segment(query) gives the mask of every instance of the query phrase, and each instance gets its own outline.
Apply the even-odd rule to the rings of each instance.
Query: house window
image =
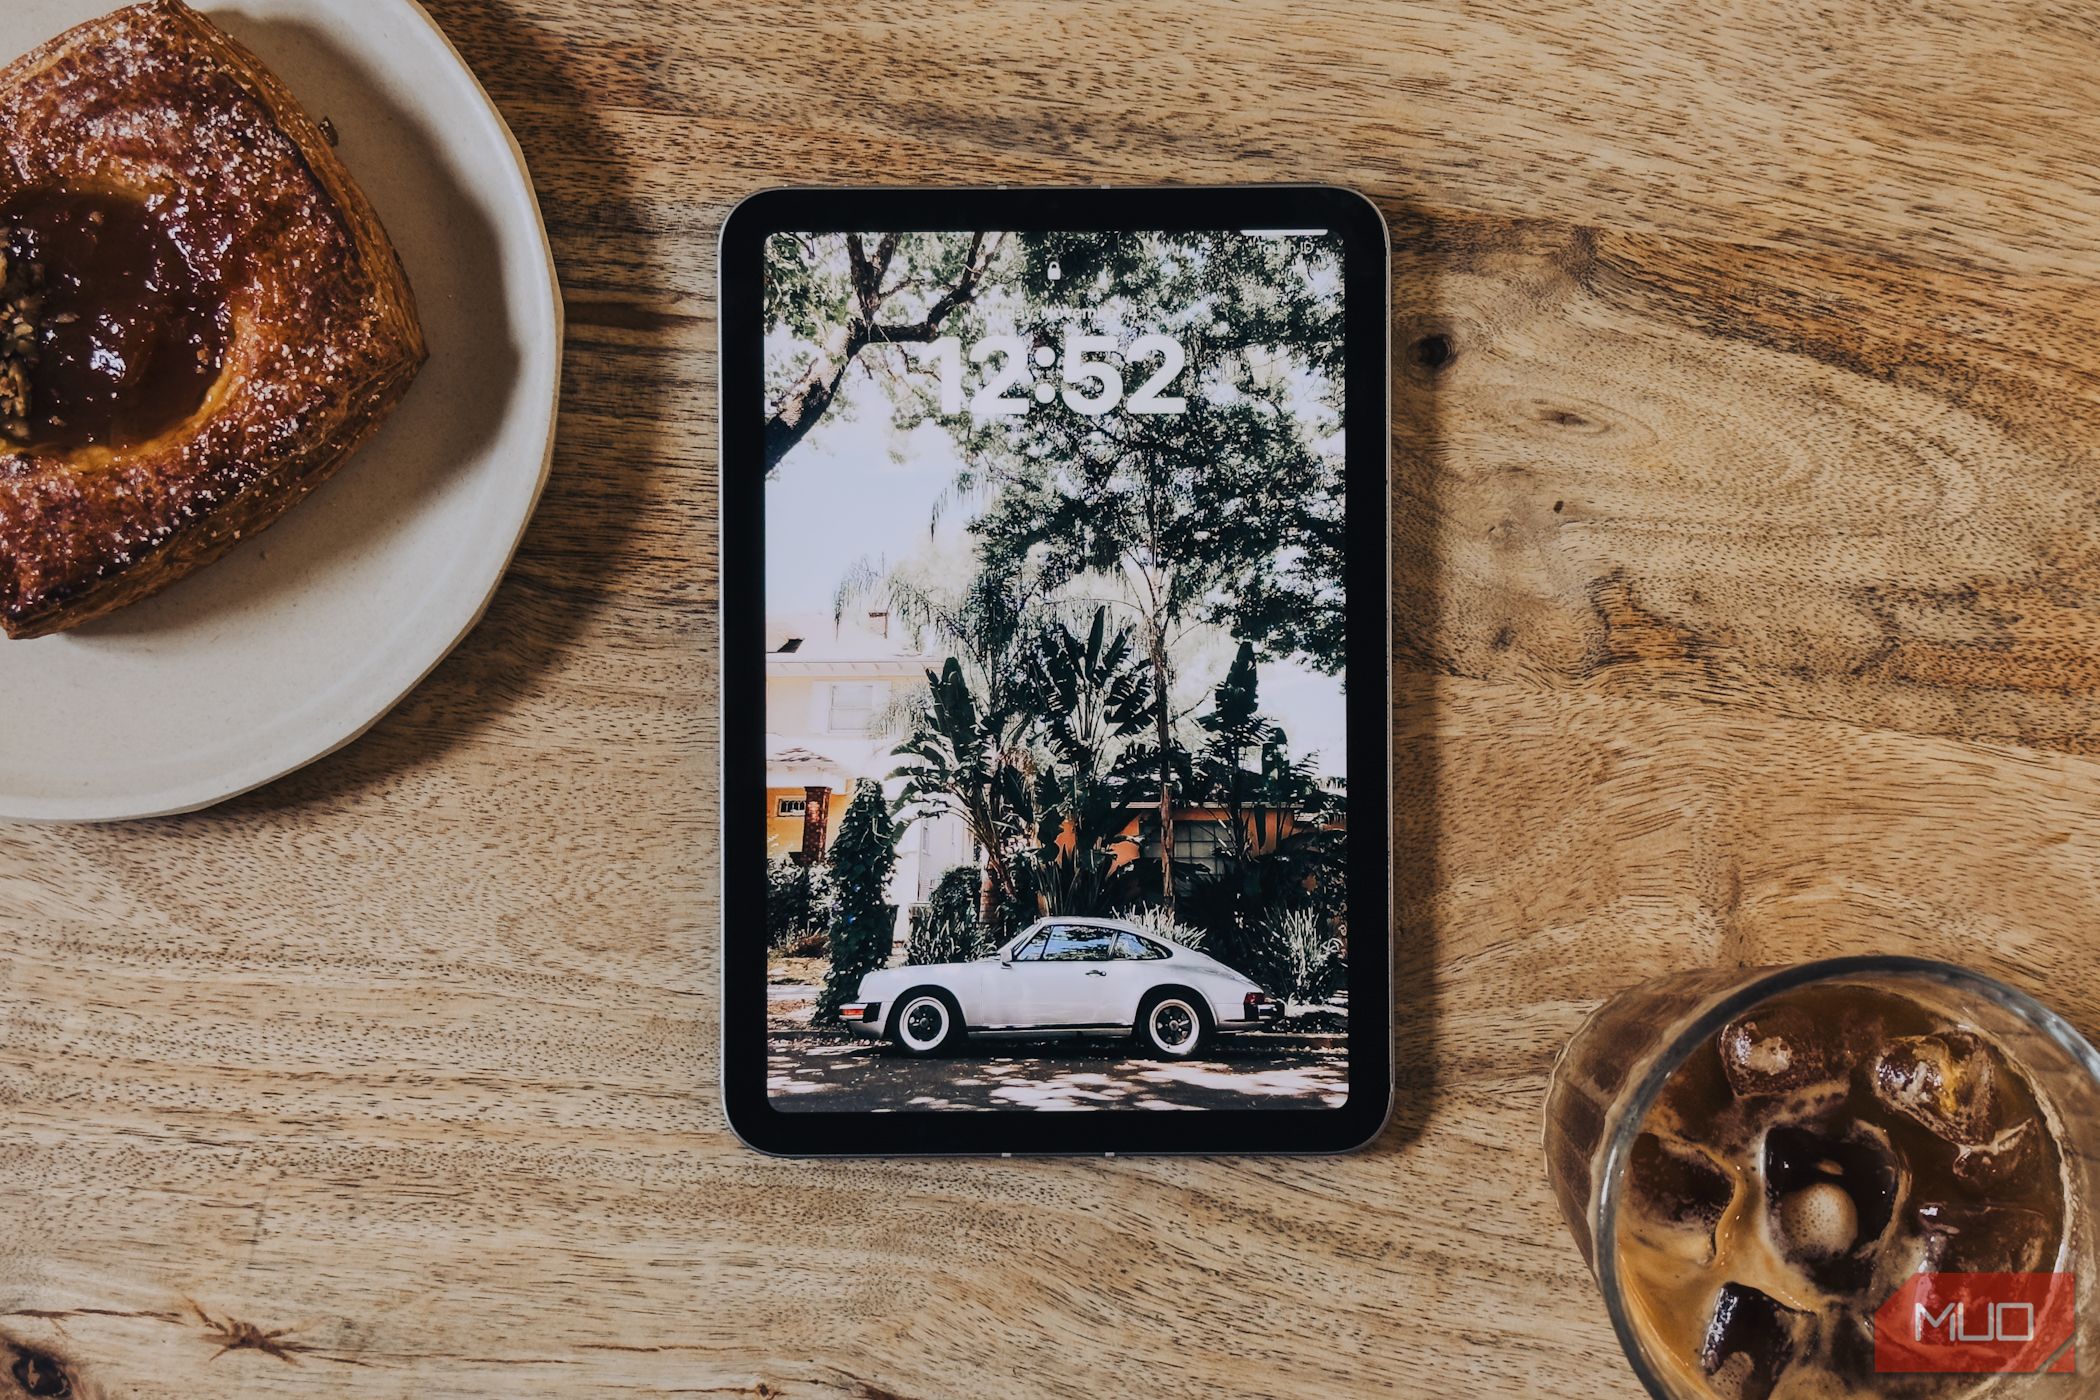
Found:
[[[1198,864],[1208,867],[1216,859],[1224,837],[1224,822],[1202,819],[1185,819],[1175,823],[1174,856],[1177,864]]]
[[[775,814],[777,818],[798,819],[804,816],[806,809],[806,797],[781,797],[776,799]]]
[[[831,686],[828,727],[831,732],[843,734],[864,734],[868,732],[873,716],[875,701],[875,686],[871,683],[842,683]]]

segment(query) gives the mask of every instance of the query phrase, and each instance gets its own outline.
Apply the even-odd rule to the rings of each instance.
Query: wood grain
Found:
[[[351,750],[214,813],[115,829],[0,829],[0,1340],[0,1398],[63,1374],[76,1396],[1382,1396],[1629,1395],[1633,1387],[1541,1178],[1538,1115],[1551,1055],[1600,998],[1668,968],[1887,949],[1953,956],[2029,986],[2100,1031],[2100,485],[2088,449],[2100,424],[2099,24],[2074,8],[1945,0],[1928,7],[1357,3],[677,5],[626,0],[441,0],[431,6],[511,118],[538,177],[572,313],[560,445],[547,500],[485,625],[412,699]],[[1402,1110],[1376,1150],[1341,1160],[797,1163],[757,1158],[727,1137],[716,1097],[714,562],[713,231],[741,194],[781,182],[1337,180],[1371,192],[1395,224]]]

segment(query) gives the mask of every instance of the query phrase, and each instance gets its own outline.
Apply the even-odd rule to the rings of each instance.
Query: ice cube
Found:
[[[1842,1048],[1802,1007],[1785,1004],[1753,1009],[1725,1025],[1717,1038],[1722,1065],[1731,1089],[1739,1096],[1750,1097],[1787,1093],[1839,1077],[1843,1073]]]
[[[1988,1144],[2005,1125],[1997,1122],[1997,1055],[1977,1036],[1966,1031],[1950,1030],[1928,1035],[1897,1038],[1884,1047],[1871,1066],[1874,1092],[1887,1107],[1914,1120],[1940,1138],[1957,1146]]]
[[[1867,1126],[1855,1123],[1848,1128],[1821,1129],[1793,1124],[1775,1126],[1766,1133],[1763,1156],[1764,1176],[1769,1204],[1778,1217],[1795,1263],[1825,1290],[1846,1291],[1863,1287],[1871,1277],[1875,1248],[1892,1220],[1900,1180],[1893,1152]],[[1836,1233],[1840,1223],[1848,1227],[1850,1236],[1839,1248],[1826,1248],[1823,1235]],[[1836,1207],[1831,1191],[1843,1194],[1848,1210]]]
[[[1735,1185],[1726,1172],[1696,1149],[1649,1132],[1640,1134],[1633,1144],[1627,1175],[1629,1200],[1648,1218],[1667,1225],[1703,1230],[1709,1238],[1733,1198]]]
[[[1886,1397],[1913,1396],[1930,1396],[1938,1393],[1937,1376],[1927,1376],[1917,1385],[1907,1385],[1890,1376],[1877,1375],[1875,1356],[1872,1313],[1864,1309],[1849,1309],[1824,1317],[1829,1330],[1817,1339],[1822,1350],[1821,1368],[1834,1377],[1876,1377],[1881,1389],[1877,1393]],[[1811,1395],[1813,1387],[1804,1387]]]
[[[1661,1088],[1651,1121],[1667,1124],[1678,1137],[1693,1141],[1708,1141],[1714,1139],[1716,1118],[1733,1107],[1736,1098],[1723,1069],[1715,1038],[1708,1038],[1692,1051]]]
[[[2025,1168],[2036,1159],[2040,1135],[2033,1120],[2027,1120],[1999,1132],[1988,1142],[1957,1146],[1952,1169],[1957,1181],[1980,1194],[1988,1194],[2003,1188],[2025,1173]]]
[[[1804,1313],[1785,1307],[1760,1290],[1733,1281],[1722,1286],[1708,1324],[1699,1360],[1716,1393],[1730,1400],[1768,1400],[1791,1359],[1804,1348],[1813,1319]]]
[[[2010,1205],[1957,1201],[1929,1201],[1918,1204],[1912,1213],[1924,1242],[1922,1272],[1945,1273],[1992,1272],[2035,1272],[2051,1268],[2061,1229],[2039,1210]]]

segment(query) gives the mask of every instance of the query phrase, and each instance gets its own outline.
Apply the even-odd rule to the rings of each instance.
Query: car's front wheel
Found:
[[[1209,1035],[1209,1016],[1200,998],[1177,989],[1153,993],[1141,1007],[1136,1028],[1138,1041],[1151,1054],[1170,1059],[1186,1059],[1198,1053]]]
[[[933,988],[920,988],[905,994],[898,1002],[893,1027],[894,1042],[910,1055],[923,1057],[944,1053],[960,1043],[964,1032],[959,1008],[948,994]]]

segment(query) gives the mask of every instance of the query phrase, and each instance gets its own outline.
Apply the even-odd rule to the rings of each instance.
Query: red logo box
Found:
[[[1874,1330],[1876,1372],[1919,1373],[2074,1373],[2075,1276],[2067,1273],[1924,1273],[1913,1277],[1876,1311]]]

